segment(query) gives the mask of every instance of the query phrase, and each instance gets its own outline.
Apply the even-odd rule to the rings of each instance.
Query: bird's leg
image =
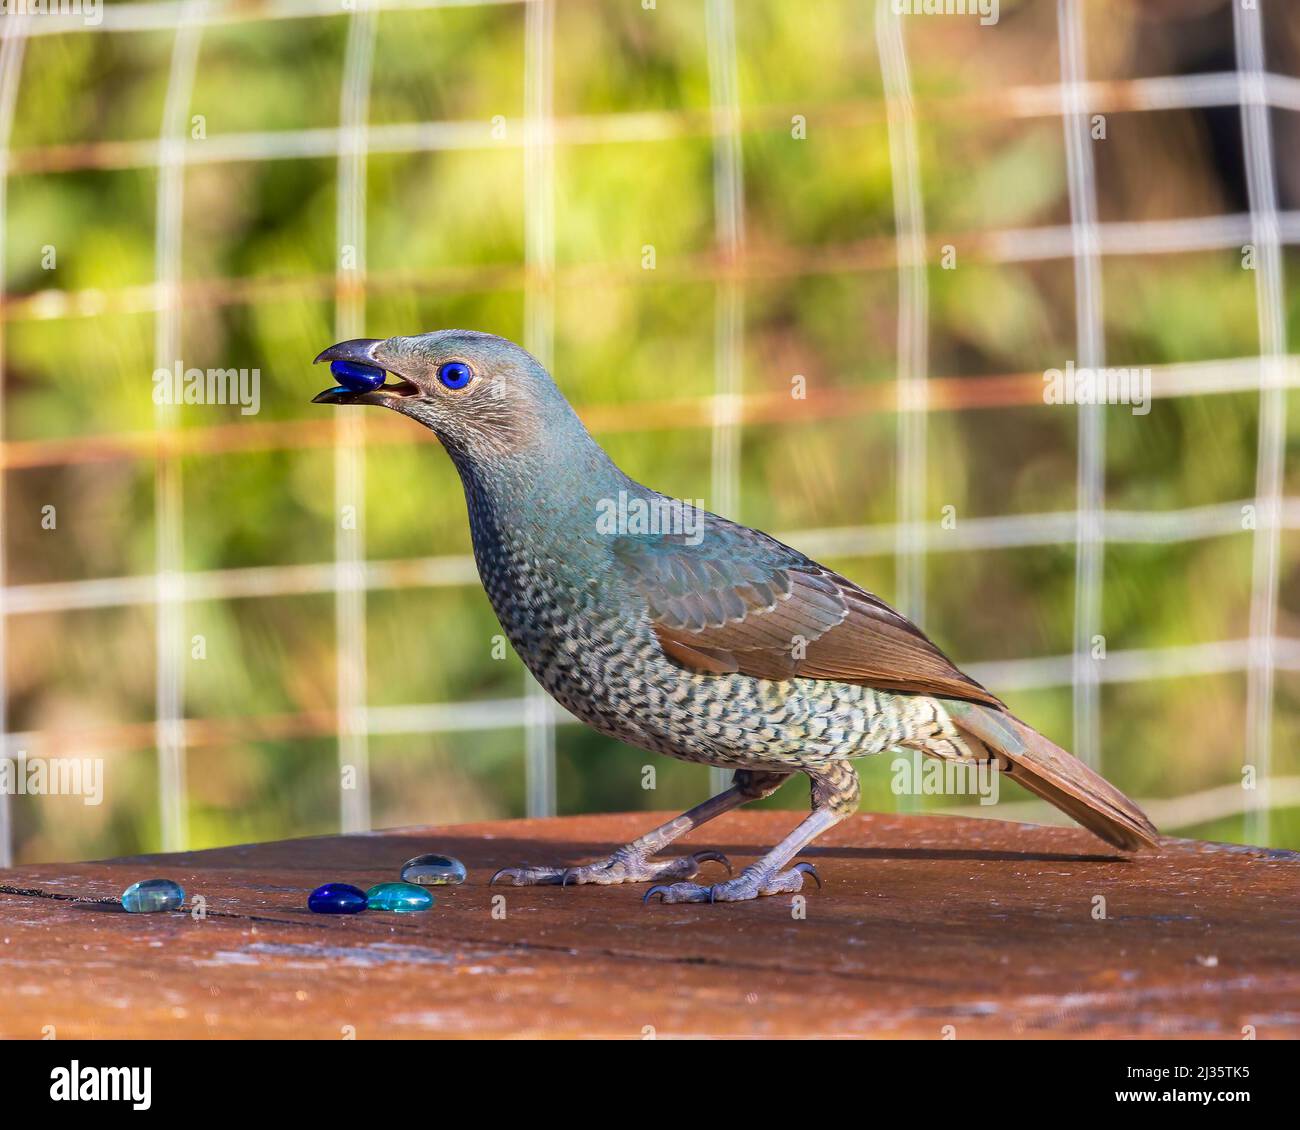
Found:
[[[786,772],[764,772],[737,770],[730,788],[618,849],[606,859],[575,867],[526,867],[501,869],[490,881],[507,880],[516,885],[611,884],[689,878],[699,873],[700,864],[711,861],[722,863],[730,874],[732,868],[725,856],[714,850],[657,860],[648,858],[685,834],[731,809],[771,794],[793,774]]]
[[[820,834],[857,811],[860,791],[856,770],[847,762],[839,761],[818,770],[804,770],[811,778],[812,812],[779,844],[738,876],[718,885],[706,886],[685,882],[650,888],[643,901],[648,902],[658,894],[664,903],[745,901],[763,895],[797,892],[802,888],[805,874],[811,874],[820,887],[821,882],[814,867],[806,862],[784,870],[792,858]]]

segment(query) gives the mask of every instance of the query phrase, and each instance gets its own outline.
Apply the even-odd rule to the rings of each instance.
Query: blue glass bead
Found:
[[[456,885],[464,882],[467,876],[466,868],[459,860],[435,854],[427,854],[409,860],[401,869],[401,878],[404,882],[416,884],[420,886]]]
[[[328,914],[355,914],[367,909],[367,897],[359,888],[343,883],[328,883],[311,892],[308,899],[308,907],[312,912]]]
[[[336,360],[331,363],[331,372],[344,388],[354,392],[363,392],[377,389],[385,383],[387,373],[383,369],[344,360]]]
[[[368,909],[398,913],[409,913],[429,910],[435,903],[435,897],[421,887],[403,882],[384,882],[371,887],[366,893]]]
[[[125,890],[121,897],[121,903],[125,911],[132,913],[149,913],[169,911],[181,909],[184,903],[185,893],[180,885],[170,880],[162,879],[151,879],[134,883]]]

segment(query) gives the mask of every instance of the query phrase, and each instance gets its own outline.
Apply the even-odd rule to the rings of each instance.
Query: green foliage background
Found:
[[[11,586],[150,574],[155,564],[152,371],[157,171],[113,154],[159,134],[173,34],[97,31],[33,37],[27,46],[12,141],[5,270],[6,571]],[[743,427],[739,519],[778,534],[894,522],[898,418],[890,411],[816,411],[817,399],[888,391],[896,370],[897,279],[887,246],[894,227],[889,145],[870,2],[736,0],[746,234],[744,392],[785,396],[793,373],[807,376],[812,414],[771,412]],[[291,156],[251,164],[200,159],[224,134],[336,127],[348,13],[313,18],[227,21],[204,30],[190,112],[206,119],[185,175],[183,358],[186,365],[261,369],[261,415],[210,405],[179,409],[183,429],[226,429],[221,444],[198,440],[183,460],[185,569],[198,571],[330,562],[334,549],[333,465],[310,358],[333,339],[337,162]],[[704,0],[560,1],[557,14],[554,113],[575,128],[653,111],[674,125],[661,140],[564,140],[557,153],[555,375],[625,470],[673,495],[709,500],[711,443],[705,399],[714,391],[714,181]],[[930,373],[973,382],[1053,367],[1076,355],[1073,264],[1066,258],[1014,265],[981,253],[989,233],[1070,220],[1060,119],[1005,113],[1010,91],[1058,79],[1054,5],[1004,2],[998,27],[950,17],[907,22],[928,233],[958,248],[958,269],[930,271]],[[367,333],[377,337],[455,325],[524,334],[523,5],[386,12],[379,17],[370,123],[459,122],[482,142],[446,153],[372,153],[367,168]],[[338,827],[337,755],[329,721],[270,736],[250,718],[328,719],[335,695],[333,597],[315,594],[187,604],[185,635],[204,634],[208,657],[186,668],[189,823],[193,847],[332,831]],[[153,612],[148,605],[12,616],[8,634],[9,732],[32,735],[27,751],[105,754],[109,789],[100,809],[69,799],[17,800],[18,859],[70,859],[158,848]],[[1259,351],[1254,278],[1235,248],[1104,261],[1105,334],[1111,364],[1214,363]],[[1135,797],[1168,798],[1240,782],[1247,676],[1231,672],[1103,686],[1105,772]],[[1255,488],[1258,395],[1244,392],[1159,400],[1149,416],[1107,411],[1107,506],[1159,510],[1250,499]],[[961,663],[1068,653],[1074,612],[1074,548],[1067,545],[929,555],[925,627]],[[378,706],[511,698],[525,685],[520,663],[490,657],[496,621],[478,584],[375,590],[368,595],[368,703]],[[1077,448],[1074,411],[1042,405],[931,413],[926,512],[953,506],[960,518],[1074,509]],[[1109,651],[1245,639],[1249,631],[1251,535],[1243,533],[1173,545],[1109,545],[1105,559],[1104,630]],[[371,745],[376,826],[522,815],[523,734],[508,730],[374,736]],[[1231,212],[1234,178],[1199,112],[1112,113],[1096,158],[1103,221],[1163,220]],[[450,464],[424,436],[374,423],[367,451],[366,548],[372,561],[469,553],[462,496]],[[705,771],[625,749],[575,726],[557,732],[560,812],[686,807],[705,793]],[[1155,67],[1130,4],[1090,5],[1088,74],[1121,80]],[[1277,673],[1274,774],[1298,776],[1300,670]],[[1011,707],[1062,742],[1070,739],[1070,690],[1010,692]],[[1300,637],[1300,539],[1284,532],[1279,637]],[[826,560],[883,597],[896,593],[892,555]],[[865,806],[893,808],[886,763],[862,763]],[[1299,411],[1289,404],[1285,489],[1297,495]],[[277,426],[317,440],[283,450],[238,436]],[[1272,842],[1300,847],[1300,812],[1277,809]],[[1230,840],[1246,835],[1239,816],[1176,830]],[[1300,333],[1300,285],[1288,252],[1288,336]],[[142,438],[130,453],[85,459],[106,438]],[[769,803],[802,808],[805,790],[790,785]],[[52,444],[75,453],[69,465],[38,457]],[[41,299],[49,290],[78,296],[73,310]],[[655,763],[659,788],[643,791],[641,766]],[[43,505],[57,506],[57,530],[40,528]],[[807,118],[807,139],[791,137],[794,114]],[[656,248],[656,270],[640,267],[645,244]]]

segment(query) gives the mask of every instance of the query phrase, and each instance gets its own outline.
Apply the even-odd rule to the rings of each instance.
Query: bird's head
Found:
[[[414,336],[343,341],[320,352],[315,362],[343,363],[334,367],[341,381],[353,387],[333,387],[314,396],[315,403],[381,405],[409,416],[433,431],[453,455],[473,460],[504,456],[531,448],[576,418],[543,366],[525,350],[506,339],[476,331],[448,329]],[[366,388],[366,377],[370,375],[377,387]]]

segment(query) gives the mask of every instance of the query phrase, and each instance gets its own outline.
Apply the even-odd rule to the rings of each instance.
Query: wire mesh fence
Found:
[[[557,61],[573,63],[563,36],[565,0],[186,0],[106,4],[98,23],[80,5],[38,13],[5,12],[0,65],[0,264],[18,239],[43,243],[39,232],[16,232],[8,218],[9,183],[80,174],[148,174],[153,194],[153,278],[110,286],[0,286],[0,453],[6,485],[16,476],[148,464],[152,474],[153,572],[15,581],[15,491],[0,503],[0,709],[5,753],[114,755],[151,748],[157,801],[156,846],[169,851],[192,845],[190,758],[241,741],[332,739],[338,755],[338,827],[354,832],[372,824],[371,743],[397,735],[507,731],[522,742],[523,808],[532,815],[555,813],[561,784],[555,728],[570,721],[526,676],[515,692],[433,702],[376,703],[369,691],[373,598],[393,590],[472,590],[477,576],[466,552],[375,557],[366,535],[375,496],[372,455],[422,444],[401,422],[345,408],[332,419],[239,417],[195,426],[174,403],[156,404],[152,427],[105,427],[70,435],[12,424],[9,338],[23,325],[137,317],[152,319],[154,368],[168,371],[184,355],[185,315],[300,301],[331,303],[333,340],[430,326],[375,327],[369,305],[413,293],[445,299],[506,291],[522,297],[521,342],[548,365],[557,361],[557,321],[583,314],[559,305],[563,294],[679,285],[705,297],[695,316],[711,320],[710,386],[578,406],[598,437],[673,431],[708,437],[709,508],[748,521],[743,472],[749,432],[810,426],[819,445],[845,442],[836,422],[887,420],[894,435],[888,519],[771,530],[814,557],[892,559],[893,603],[944,639],[933,603],[935,558],[1067,546],[1072,563],[1070,647],[1050,654],[954,657],[1001,694],[1068,687],[1075,753],[1113,773],[1112,755],[1104,750],[1103,687],[1213,676],[1243,676],[1240,743],[1215,752],[1221,772],[1210,785],[1181,777],[1167,751],[1155,817],[1178,828],[1244,813],[1243,836],[1270,843],[1272,809],[1297,805],[1297,766],[1276,763],[1278,674],[1300,672],[1300,640],[1281,632],[1285,532],[1300,529],[1300,498],[1286,494],[1288,392],[1300,379],[1288,342],[1283,249],[1300,241],[1300,215],[1281,204],[1274,122],[1300,110],[1300,79],[1269,68],[1265,32],[1281,6],[1230,4],[1234,68],[1225,71],[1089,78],[1089,28],[1111,7],[1059,0],[1037,45],[1056,60],[1055,79],[916,94],[917,29],[971,16],[926,17],[892,1],[844,3],[844,15],[875,44],[867,95],[826,100],[746,99],[738,62],[752,43],[738,34],[772,4],[719,0],[677,5],[668,36],[701,55],[703,101],[669,108],[555,109]],[[1027,357],[1018,372],[949,372],[935,365],[931,319],[945,255],[964,265],[1068,266],[1073,306],[1071,341],[1059,364],[1147,366],[1153,403],[1228,396],[1257,398],[1252,491],[1178,506],[1108,507],[1106,404],[1064,406],[1076,431],[1072,506],[943,518],[936,510],[935,461],[953,434],[934,420],[1043,407],[1045,374]],[[382,208],[367,197],[368,171],[376,160],[408,155],[517,153],[522,254],[517,261],[451,264],[371,262],[367,237]],[[590,261],[557,248],[557,217],[576,207],[560,192],[556,158],[583,147],[640,149],[682,140],[706,145],[712,190],[710,246],[657,254],[650,238],[624,261]],[[186,707],[195,609],[209,604],[318,596],[332,604],[335,700],[309,708],[200,717]],[[186,494],[190,459],[316,450],[331,457],[333,559],[193,568],[186,539],[205,514]],[[183,248],[210,189],[195,203],[193,171],[293,161],[334,164],[333,270],[186,272]],[[153,716],[13,725],[14,624],[45,615],[147,609],[153,626]],[[1106,218],[1099,207],[1095,155],[1108,117],[1211,109],[1238,113],[1248,206],[1239,212],[1138,219]],[[346,21],[335,124],[195,133],[205,37],[217,29],[290,21]],[[866,274],[894,281],[892,373],[872,380],[827,382],[804,399],[778,380],[754,381],[746,308],[764,288]],[[384,20],[395,14],[481,8],[502,13],[490,34],[518,43],[518,108],[490,119],[375,121],[372,100]],[[797,145],[808,128],[839,131],[851,146],[859,128],[885,131],[891,231],[807,244],[752,232],[747,141],[777,133]],[[50,37],[160,37],[167,59],[158,136],[12,142],[30,45]],[[1202,253],[1243,260],[1259,326],[1257,352],[1157,361],[1107,339],[1107,263]],[[1054,222],[951,230],[927,215],[924,131],[929,123],[1049,123],[1059,134],[1066,214]],[[1227,638],[1107,647],[1107,554],[1115,547],[1184,546],[1217,539],[1249,544],[1249,619]],[[0,795],[0,861],[14,859],[14,803]],[[575,19],[600,20],[609,9],[577,4]],[[674,5],[641,3],[642,20]],[[1004,3],[1004,23],[1026,7]]]

